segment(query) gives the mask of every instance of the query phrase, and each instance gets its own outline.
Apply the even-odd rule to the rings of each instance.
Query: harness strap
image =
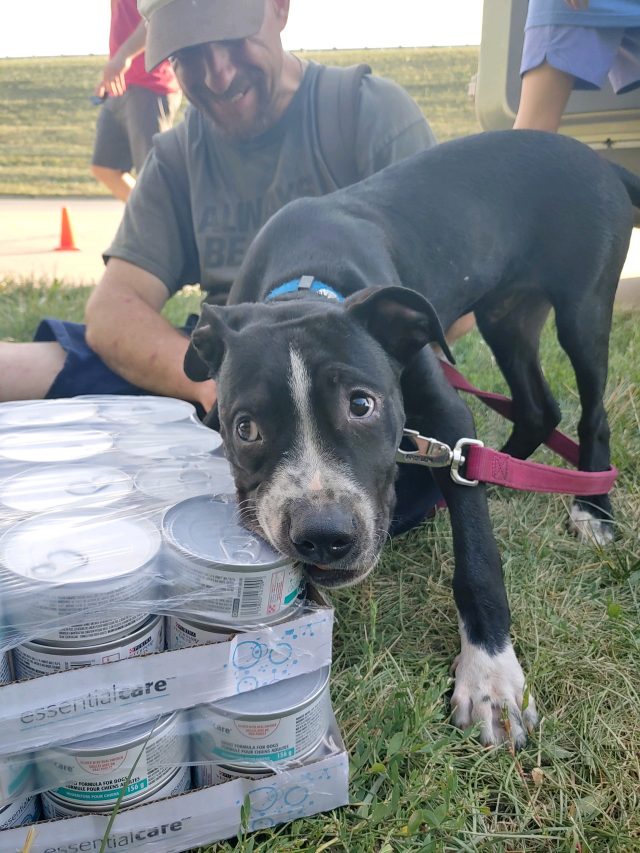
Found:
[[[608,493],[615,483],[618,472],[613,465],[606,471],[591,472],[583,471],[571,471],[544,464],[518,459],[496,450],[472,445],[466,451],[465,477],[515,489],[539,492],[566,493],[588,496]],[[512,421],[512,401],[506,396],[478,389],[448,363],[441,361],[441,366],[446,377],[452,386],[458,390],[474,395],[489,407]],[[579,464],[579,444],[555,428],[544,442],[552,450],[575,467]]]

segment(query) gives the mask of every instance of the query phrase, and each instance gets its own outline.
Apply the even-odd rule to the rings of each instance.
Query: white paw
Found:
[[[455,660],[452,668],[455,672],[455,687],[452,699],[453,714],[452,718],[455,725],[461,728],[467,728],[476,724],[480,724],[480,741],[487,746],[506,742],[512,742],[516,748],[522,747],[527,739],[527,735],[536,727],[538,719],[532,694],[527,695],[527,707],[523,709],[525,678],[510,641],[503,651],[495,655],[491,655],[478,646],[472,645],[462,630],[462,650]]]
[[[595,544],[601,547],[605,547],[611,543],[614,537],[612,524],[591,514],[589,511],[573,502],[570,512],[569,525],[570,531],[582,542],[591,544]]]

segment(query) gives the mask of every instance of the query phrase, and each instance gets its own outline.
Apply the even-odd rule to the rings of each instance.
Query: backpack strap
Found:
[[[363,77],[371,72],[370,65],[360,64],[348,67],[320,66],[317,85],[315,110],[320,148],[325,165],[338,187],[347,186],[361,179],[357,169],[356,144],[357,123],[359,112],[360,90]]]

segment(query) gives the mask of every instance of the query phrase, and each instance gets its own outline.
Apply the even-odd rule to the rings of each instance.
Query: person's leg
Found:
[[[611,66],[624,34],[623,28],[597,28],[577,26],[534,26],[526,30],[520,72],[522,76],[522,86],[520,103],[514,126],[517,129],[530,129],[557,132],[572,89],[597,89],[601,87]]]
[[[554,132],[558,130],[565,108],[575,82],[574,76],[551,66],[546,62],[526,72],[523,77],[519,108],[514,124],[514,129],[530,129]]]
[[[109,97],[101,108],[96,127],[96,133],[92,158],[91,171],[95,178],[106,186],[113,195],[125,203],[136,181],[131,174],[132,160],[126,131],[123,124],[129,92],[120,97]]]
[[[172,125],[181,100],[181,94],[161,95],[141,87],[131,87],[126,105],[125,121],[132,160],[136,175],[139,175],[147,155],[152,145],[153,135],[168,130]]]
[[[446,339],[449,344],[452,344],[461,337],[467,334],[475,328],[475,315],[471,312],[463,315],[450,326],[446,331]]]
[[[136,182],[134,178],[130,173],[92,164],[91,171],[96,180],[104,184],[111,193],[115,197],[121,201],[126,202]]]
[[[15,400],[44,399],[53,383],[65,364],[66,352],[56,341],[22,343],[0,342],[0,403]]]

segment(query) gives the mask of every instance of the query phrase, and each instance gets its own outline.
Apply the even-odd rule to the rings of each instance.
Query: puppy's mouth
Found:
[[[307,564],[303,564],[303,570],[308,580],[315,586],[326,588],[338,588],[356,585],[365,579],[374,569],[376,563],[375,559],[368,568],[363,569],[353,570],[336,569],[331,566],[326,566]]]

